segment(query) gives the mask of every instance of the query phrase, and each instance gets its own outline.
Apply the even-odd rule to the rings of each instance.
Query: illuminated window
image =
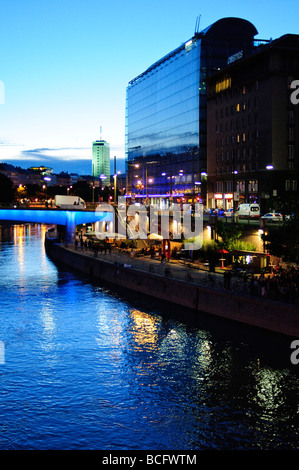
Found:
[[[236,111],[239,112],[240,110],[240,106],[239,102],[236,106]]]
[[[216,93],[218,93],[222,91],[226,90],[226,89],[231,87],[231,79],[232,78],[229,77],[225,78],[219,82],[216,83]]]

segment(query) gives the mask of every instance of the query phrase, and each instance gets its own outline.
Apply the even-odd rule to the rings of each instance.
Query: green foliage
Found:
[[[209,265],[210,271],[214,271],[216,263],[217,263],[218,257],[219,246],[217,241],[213,240],[209,241],[205,241],[202,246],[198,252],[198,256],[203,259],[208,261]]]
[[[229,251],[237,250],[250,251],[256,251],[256,246],[252,243],[244,241],[244,240],[237,239],[235,240],[230,240],[227,242],[226,249]]]
[[[228,251],[232,249],[231,247],[233,243],[234,243],[240,238],[242,234],[242,230],[240,226],[239,225],[231,224],[226,224],[221,220],[218,219],[216,223],[216,230],[217,238],[220,237],[222,238],[221,246]]]
[[[0,172],[0,202],[9,203],[10,203],[14,200],[15,192],[13,188],[13,181],[4,174]]]
[[[91,201],[92,199],[92,187],[85,181],[79,181],[73,184],[71,194],[75,196],[81,197],[84,201]]]
[[[214,240],[210,240],[208,241],[204,241],[202,246],[200,250],[202,255],[204,255],[208,253],[216,252],[219,250],[219,246],[217,242]]]
[[[283,225],[275,229],[268,229],[268,233],[261,236],[266,245],[267,251],[274,256],[281,257],[283,261],[296,263],[299,264],[299,217],[295,215],[295,217],[289,220],[285,221]]]

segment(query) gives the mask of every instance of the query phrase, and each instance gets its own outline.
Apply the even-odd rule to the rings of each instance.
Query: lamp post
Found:
[[[113,177],[114,181],[114,203],[116,204],[117,187],[117,174],[115,173]]]
[[[267,196],[268,191],[270,194],[270,189],[269,187],[265,188],[266,187],[262,188],[261,185],[262,181],[266,180],[268,183],[268,175],[266,175],[266,179],[265,177],[264,179],[262,175],[265,170],[261,169],[259,173],[258,182],[258,200],[260,207],[261,213],[264,212],[264,208],[265,210],[264,206],[262,211],[262,198],[263,188],[265,193],[263,199],[269,198],[269,195]],[[266,172],[269,171],[274,170],[274,166],[271,164],[269,164],[265,166]],[[263,202],[263,206],[265,205]]]
[[[235,182],[235,178],[238,173],[238,171],[234,170],[233,173],[233,218],[235,223],[237,221],[237,217],[235,213],[236,211],[236,205],[235,203],[237,195]]]

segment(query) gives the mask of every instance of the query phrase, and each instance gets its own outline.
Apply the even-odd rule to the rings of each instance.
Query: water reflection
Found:
[[[137,349],[143,350],[144,347],[148,348],[152,350],[156,349],[158,341],[158,334],[161,323],[159,319],[151,315],[136,309],[129,309],[130,318],[130,322],[131,334],[134,341]]]
[[[16,226],[12,229],[1,230],[0,259],[2,274],[0,281],[1,295],[1,322],[0,339],[5,345],[5,366],[0,366],[0,448],[45,449],[164,449],[186,450],[209,449],[274,449],[298,447],[298,373],[288,360],[280,360],[285,352],[285,342],[280,346],[271,338],[211,319],[199,319],[186,311],[170,312],[159,304],[123,297],[113,289],[91,283],[88,279],[57,268],[45,255],[43,239],[46,227],[33,226],[29,228]]]

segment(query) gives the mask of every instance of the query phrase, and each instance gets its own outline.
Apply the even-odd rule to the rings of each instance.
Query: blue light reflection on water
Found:
[[[298,372],[287,360],[289,353],[284,342],[279,351],[274,340],[262,335],[247,336],[242,329],[199,323],[181,313],[166,313],[154,305],[117,294],[103,286],[97,286],[70,272],[58,269],[45,255],[43,238],[46,227],[29,225],[0,229],[0,265],[1,319],[0,340],[5,344],[5,364],[0,366],[0,449],[61,449],[142,450],[253,449],[273,449],[298,448]],[[279,361],[282,354],[287,359]],[[268,350],[273,343],[273,352]]]

